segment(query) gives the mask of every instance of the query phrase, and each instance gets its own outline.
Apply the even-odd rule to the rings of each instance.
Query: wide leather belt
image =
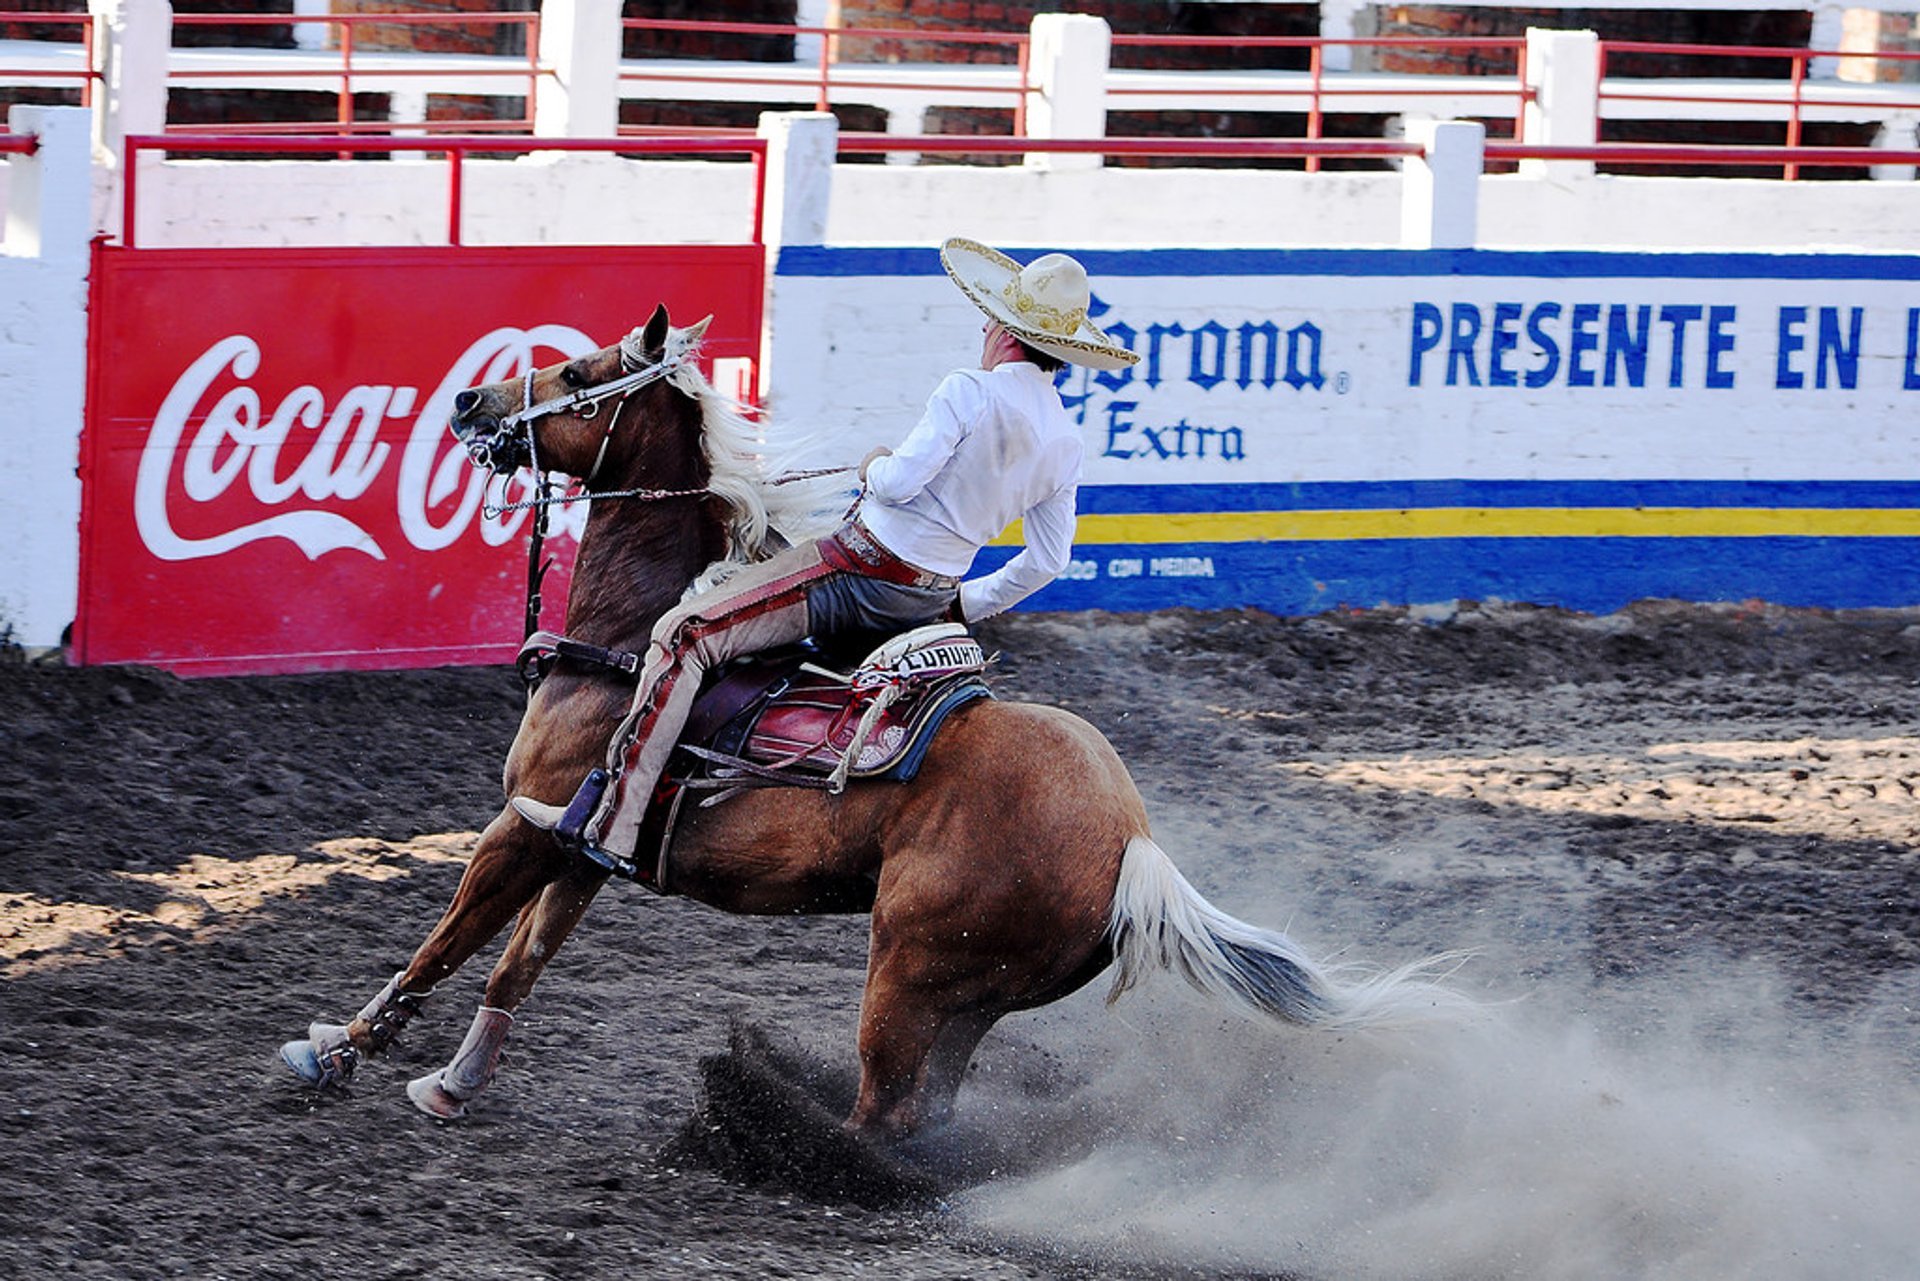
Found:
[[[832,564],[836,550],[844,560],[836,567],[851,569],[882,580],[908,586],[941,590],[958,590],[960,578],[928,571],[900,559],[876,539],[858,520],[848,520],[839,530],[822,540],[828,561]]]

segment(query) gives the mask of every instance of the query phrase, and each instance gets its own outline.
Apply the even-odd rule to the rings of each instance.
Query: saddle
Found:
[[[709,676],[697,698],[668,776],[684,787],[715,793],[701,803],[710,805],[743,788],[759,785],[812,786],[838,793],[852,779],[912,780],[940,722],[957,707],[990,693],[981,675],[987,663],[983,651],[960,623],[929,625],[890,639],[844,673],[826,665],[832,659],[811,642],[733,661]]]
[[[982,676],[988,659],[963,624],[942,622],[895,636],[860,658],[828,650],[811,640],[734,660],[707,674],[674,754],[643,818],[635,853],[635,880],[666,893],[667,856],[682,812],[690,800],[701,808],[716,805],[744,790],[767,787],[807,787],[837,793],[853,780],[909,781],[916,776],[937,729],[955,709],[992,694]],[[593,648],[549,633],[536,633],[522,649],[520,669],[530,685],[536,685],[557,658],[566,657],[635,672],[639,656]]]

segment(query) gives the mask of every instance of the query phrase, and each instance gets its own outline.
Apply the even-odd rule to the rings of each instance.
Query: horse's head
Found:
[[[704,385],[691,361],[709,320],[676,330],[662,304],[645,324],[613,346],[515,378],[458,392],[449,426],[476,465],[504,474],[525,466],[570,474],[590,485],[684,484],[688,463],[698,466],[700,413],[697,390]]]

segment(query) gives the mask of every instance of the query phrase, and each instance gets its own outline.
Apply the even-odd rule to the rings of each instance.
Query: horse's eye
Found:
[[[581,373],[571,364],[563,367],[560,377],[563,383],[570,388],[577,389],[583,386],[585,381]]]

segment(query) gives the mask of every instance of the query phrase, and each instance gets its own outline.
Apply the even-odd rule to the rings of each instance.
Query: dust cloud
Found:
[[[1845,1027],[1788,1014],[1782,986],[1760,968],[1730,963],[1667,976],[1656,991],[1534,991],[1473,1027],[1336,1037],[1259,1027],[1204,1008],[1168,983],[1109,1012],[1083,1000],[1062,1011],[1096,1068],[1059,1102],[1062,1134],[1100,1133],[1080,1157],[1051,1169],[982,1184],[956,1198],[954,1209],[976,1229],[1010,1247],[1056,1254],[1117,1273],[1219,1272],[1311,1278],[1701,1278],[1914,1276],[1920,1251],[1912,1210],[1920,1187],[1920,1086],[1913,1071],[1914,984],[1892,985]],[[986,1086],[972,1104],[990,1114],[1001,1105]]]

